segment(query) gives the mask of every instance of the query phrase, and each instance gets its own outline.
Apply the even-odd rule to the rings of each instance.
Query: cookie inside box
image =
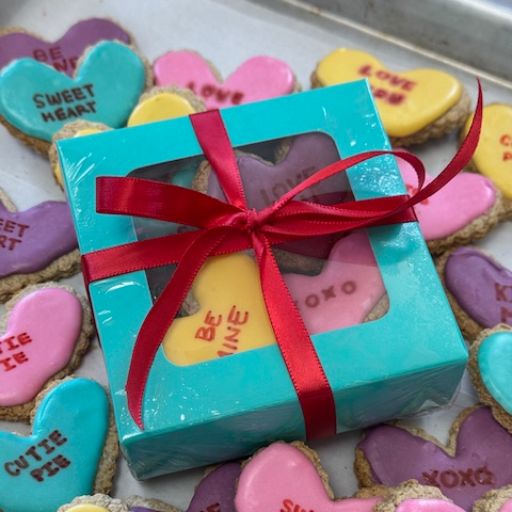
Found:
[[[273,246],[274,255],[291,294],[303,318],[309,333],[313,335],[377,319],[385,315],[389,304],[383,281],[365,229],[346,234],[321,236]],[[265,346],[275,342],[261,290],[259,272],[252,250],[245,252],[210,258],[197,276],[176,320],[163,340],[164,352],[172,363],[185,366]],[[291,189],[322,168],[338,160],[339,154],[333,140],[325,133],[312,132],[237,148],[236,153],[248,205],[257,210],[265,209]],[[136,169],[128,176],[156,180],[194,189],[222,200],[225,196],[215,174],[203,155]],[[296,199],[328,205],[355,199],[346,175],[337,175],[301,193]],[[137,239],[142,240],[195,229],[186,226],[134,217],[133,221]],[[170,279],[175,266],[147,270],[146,274],[153,301],[157,299]]]

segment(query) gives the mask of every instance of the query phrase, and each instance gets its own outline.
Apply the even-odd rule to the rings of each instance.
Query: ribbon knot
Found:
[[[416,221],[413,206],[433,194],[451,180],[470,160],[478,142],[482,119],[482,90],[478,82],[478,102],[471,126],[460,148],[442,172],[424,188],[425,172],[422,162],[412,154],[402,151],[370,151],[340,160],[318,171],[288,192],[272,205],[260,211],[248,208],[235,155],[219,111],[209,111],[189,116],[196,136],[224,191],[228,201],[224,202],[192,190],[165,183],[135,178],[101,177],[97,179],[97,211],[101,213],[139,216],[192,226],[197,230],[126,244],[82,255],[85,283],[140,270],[173,264],[178,264],[169,282],[146,316],[133,349],[126,386],[128,409],[139,428],[143,429],[142,409],[146,384],[153,361],[162,341],[203,264],[211,256],[230,254],[252,248],[259,268],[263,295],[276,340],[299,401],[304,417],[306,438],[311,439],[334,434],[336,430],[336,410],[332,391],[312,341],[283,279],[271,250],[273,245],[322,235],[347,233],[358,228]],[[417,173],[418,186],[411,196],[401,195],[340,203],[329,206],[293,199],[307,189],[366,160],[391,154],[408,161]]]

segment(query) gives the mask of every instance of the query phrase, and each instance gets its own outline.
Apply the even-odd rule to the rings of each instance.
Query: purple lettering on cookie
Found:
[[[458,432],[456,452],[454,457],[447,454],[442,448],[431,442],[397,427],[384,425],[369,429],[365,437],[358,446],[363,452],[370,466],[374,482],[388,486],[395,486],[408,479],[415,479],[425,485],[436,485],[449,498],[466,510],[470,510],[474,502],[490,490],[512,483],[512,466],[509,462],[512,452],[512,435],[496,422],[488,408],[482,407],[470,413],[461,424]]]
[[[36,272],[45,268],[53,261],[75,249],[77,245],[76,237],[68,204],[61,201],[48,201],[39,204],[27,210],[18,212],[9,212],[0,202],[0,278],[15,274],[23,274]]]
[[[444,277],[447,288],[465,312],[480,325],[484,327],[492,327],[501,322],[512,324],[512,272],[491,259],[484,253],[475,248],[459,248],[450,255],[446,263]]]
[[[269,206],[287,192],[306,179],[320,169],[338,160],[339,156],[336,146],[330,137],[322,133],[308,133],[296,137],[292,140],[290,148],[284,159],[274,165],[252,155],[241,155],[237,159],[245,192],[247,197],[248,206],[259,210]],[[316,202],[324,204],[331,204],[348,200],[352,198],[348,181],[345,175],[338,175],[328,179],[296,196],[299,200]],[[313,245],[310,241],[283,245],[282,248],[305,255],[327,258],[331,247],[339,237],[329,236],[315,238]],[[207,193],[214,197],[226,200],[215,173],[211,172],[208,181]]]
[[[204,477],[198,486],[186,512],[236,512],[234,504],[234,500],[236,489],[236,485],[241,472],[241,465],[238,463],[228,463],[220,466]]]
[[[128,44],[132,41],[130,35],[118,25],[110,20],[98,18],[91,18],[79,22],[74,25],[58,40],[54,42],[47,42],[24,32],[13,32],[0,36],[0,68],[5,66],[13,60],[27,57],[31,57],[39,61],[52,66],[57,70],[72,76],[78,60],[87,47],[94,45],[103,40],[116,40]]]

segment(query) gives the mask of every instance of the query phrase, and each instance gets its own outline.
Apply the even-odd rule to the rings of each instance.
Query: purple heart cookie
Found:
[[[186,512],[236,512],[234,501],[236,491],[236,487],[241,471],[241,465],[238,463],[227,463],[216,468],[205,476],[201,481],[196,490],[189,506]]]
[[[0,298],[4,300],[27,284],[45,281],[54,278],[70,275],[78,270],[79,258],[77,247],[77,242],[69,207],[64,201],[46,201],[24,211],[13,211],[14,207],[5,193],[0,193]]]
[[[24,31],[19,31],[12,29],[7,29],[0,37],[0,68],[6,66],[9,62],[26,57],[30,57],[43,63],[51,65],[57,70],[71,76],[76,68],[76,63],[87,47],[92,46],[103,40],[116,40],[128,44],[132,43],[130,34],[119,25],[108,19],[90,18],[74,24],[61,38],[54,42],[47,42],[37,36]]]
[[[325,134],[315,132],[296,136],[293,140],[283,143],[285,155],[275,164],[266,161],[255,155],[239,154],[237,160],[247,200],[248,206],[259,210],[269,206],[291,189],[322,168],[338,160],[339,155],[333,140]],[[296,196],[298,200],[317,202],[323,204],[331,204],[352,199],[349,182],[345,175],[336,175],[326,180]],[[282,244],[279,248],[296,254],[326,259],[333,245],[341,237],[333,236],[316,237],[311,240]],[[200,170],[194,184],[197,189],[219,199],[225,200],[225,196],[215,173],[210,171],[209,167]]]
[[[484,406],[463,411],[452,427],[448,446],[444,448],[432,441],[429,435],[417,428],[410,432],[404,428],[388,425],[382,425],[368,430],[356,450],[356,473],[361,484],[367,486],[378,484],[389,486],[395,486],[406,480],[415,479],[420,483],[439,487],[445,496],[451,499],[458,505],[469,511],[476,500],[489,491],[512,483],[512,466],[509,461],[512,456],[512,436],[500,425],[494,419],[490,410]]]
[[[512,325],[512,272],[504,267],[482,251],[475,248],[465,247],[451,252],[441,264],[442,273],[447,290],[456,302],[454,309],[460,324],[467,336],[473,338],[484,328],[489,328],[501,323]]]

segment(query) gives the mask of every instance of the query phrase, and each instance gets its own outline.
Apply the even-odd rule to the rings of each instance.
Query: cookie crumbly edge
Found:
[[[117,434],[111,402],[108,396],[108,391],[104,389],[109,401],[109,426],[106,434],[101,457],[97,468],[93,492],[96,494],[108,494],[111,490],[113,485],[113,481],[117,468],[117,461],[119,454],[119,447]],[[39,394],[35,400],[35,406],[30,415],[30,424],[33,425],[34,419],[41,403],[47,394],[64,382],[75,380],[75,376],[69,374],[66,378],[49,383]]]
[[[484,237],[499,223],[507,218],[510,214],[510,209],[502,193],[496,187],[496,198],[494,203],[488,211],[474,219],[469,224],[447,237],[427,242],[430,251],[434,256],[439,255],[450,249],[471,243],[473,241],[478,240]]]
[[[136,495],[128,497],[125,501],[130,511],[134,507],[141,507],[150,509],[157,512],[181,512],[180,510],[171,505],[167,503],[157,499],[147,498],[143,498],[139,496]]]
[[[512,499],[512,484],[504,487],[489,491],[473,504],[472,512],[499,512],[505,503],[507,501]]]
[[[480,373],[478,361],[478,352],[480,347],[488,336],[498,332],[505,332],[512,333],[512,327],[506,324],[499,324],[492,328],[482,330],[470,348],[470,358],[468,366],[469,373],[474,386],[482,403],[490,407],[493,415],[497,422],[512,434],[512,415],[507,412],[492,396],[485,385]]]
[[[92,505],[106,509],[109,512],[129,512],[128,506],[121,500],[112,498],[104,494],[96,494],[94,495],[76,497],[73,501],[58,508],[57,512],[66,512],[79,505]]]
[[[0,331],[4,332],[6,328],[10,312],[20,300],[38,290],[49,288],[59,288],[67,291],[77,297],[81,304],[82,308],[82,318],[81,329],[76,341],[73,352],[66,366],[48,379],[41,389],[44,390],[53,382],[60,381],[74,372],[81,364],[83,358],[89,349],[95,332],[91,309],[86,298],[77,292],[71,287],[53,282],[48,282],[43,284],[28,286],[11,298],[5,305],[5,311],[0,323]],[[36,397],[30,401],[16,406],[0,406],[0,419],[10,421],[28,421],[36,407],[36,403],[38,399],[38,394]]]
[[[4,117],[0,115],[0,124],[4,125],[11,135],[30,147],[34,149],[47,158],[53,142],[48,141],[26,134],[7,121]],[[129,48],[142,60],[145,71],[145,85],[139,97],[148,89],[153,86],[154,77],[151,65],[146,57],[132,44],[126,44],[114,39],[111,41]],[[106,41],[100,41],[93,45],[86,47],[78,60],[72,78],[74,80],[88,54],[99,44]],[[53,66],[47,65],[53,69]],[[81,120],[87,121],[85,118]]]

